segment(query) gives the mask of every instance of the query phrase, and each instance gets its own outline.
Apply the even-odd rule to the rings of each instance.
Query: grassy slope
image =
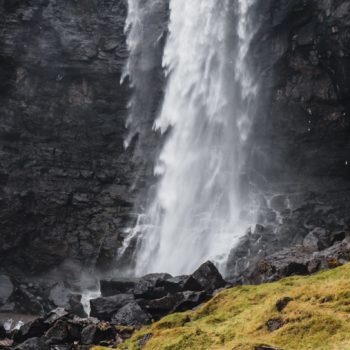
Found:
[[[121,345],[119,349],[135,350],[140,349],[139,341],[145,334],[152,333],[152,337],[142,349],[147,350],[181,350],[230,349],[252,350],[257,344],[266,344],[288,350],[302,350],[306,349],[321,350],[350,350],[350,263],[345,266],[310,277],[294,277],[285,279],[275,283],[256,286],[248,286],[238,287],[220,292],[216,297],[195,311],[171,315],[135,333],[133,337],[125,344]],[[267,331],[266,322],[273,318],[280,318],[284,323],[283,327],[273,332]],[[286,296],[294,298],[282,312],[278,312],[275,305],[278,300]]]

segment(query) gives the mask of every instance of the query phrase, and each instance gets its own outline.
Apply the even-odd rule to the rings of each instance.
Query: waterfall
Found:
[[[254,33],[254,26],[250,16],[254,0],[170,0],[169,8],[170,14],[167,40],[164,51],[163,65],[167,80],[163,103],[153,126],[154,132],[167,135],[154,169],[157,180],[156,189],[145,210],[140,216],[127,241],[134,237],[138,239],[135,273],[139,275],[151,272],[169,272],[175,274],[189,273],[209,258],[220,264],[243,233],[250,215],[243,215],[247,206],[247,195],[243,181],[251,126],[254,113],[254,101],[257,89],[247,58]],[[129,13],[136,10],[135,0],[129,0]],[[128,35],[134,35],[137,30],[135,25]],[[129,46],[133,58],[133,47]]]

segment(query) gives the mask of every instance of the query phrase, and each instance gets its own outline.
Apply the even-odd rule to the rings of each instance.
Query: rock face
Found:
[[[123,149],[125,116],[128,93],[126,85],[120,86],[120,77],[126,55],[123,30],[126,10],[123,0],[110,1],[90,0],[78,1],[30,0],[25,2],[2,0],[0,4],[0,17],[3,24],[0,36],[0,147],[1,151],[0,168],[0,219],[2,228],[0,238],[0,266],[7,269],[36,274],[57,266],[67,257],[85,265],[105,268],[109,266],[122,239],[120,230],[128,216],[133,197],[128,191],[132,178],[130,156]]]
[[[284,1],[270,0],[259,4],[262,24],[252,49],[260,79],[261,101],[253,128],[250,172],[245,176],[256,195],[256,204],[260,209],[257,220],[259,225],[249,231],[231,253],[228,264],[227,274],[236,281],[247,282],[258,282],[265,279],[266,275],[258,277],[259,263],[270,257],[276,262],[279,256],[282,261],[294,259],[293,273],[308,273],[308,269],[304,263],[314,253],[325,250],[334,245],[338,249],[337,243],[343,240],[350,231],[350,209],[349,205],[350,191],[350,144],[348,136],[350,128],[350,54],[349,49],[350,1],[304,1],[300,0]]]

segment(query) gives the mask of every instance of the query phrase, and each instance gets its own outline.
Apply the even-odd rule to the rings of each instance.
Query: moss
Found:
[[[140,350],[140,340],[147,334],[151,332],[152,336],[144,346],[143,350],[220,350],[252,350],[256,345],[267,344],[287,350],[350,350],[350,264],[309,277],[291,277],[275,283],[252,286],[243,286],[222,291],[207,303],[195,311],[170,315],[155,323],[138,331],[124,344],[120,345],[119,350]],[[265,324],[272,319],[277,319],[283,324],[277,331],[270,332]],[[293,300],[279,313],[276,308],[277,301],[285,297],[289,297]],[[104,348],[96,348],[93,350],[101,350]]]

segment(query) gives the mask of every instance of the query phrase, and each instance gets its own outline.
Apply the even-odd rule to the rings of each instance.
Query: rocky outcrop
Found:
[[[133,178],[130,156],[123,148],[125,118],[128,95],[127,85],[120,86],[120,79],[126,55],[123,30],[126,13],[125,2],[121,0],[111,1],[87,0],[79,1],[30,0],[26,2],[2,0],[0,4],[1,29],[0,34],[0,151],[0,219],[1,223],[0,248],[0,268],[13,272],[37,274],[57,266],[67,258],[84,265],[108,268],[122,239],[122,228],[128,218],[133,199],[129,189]]]

